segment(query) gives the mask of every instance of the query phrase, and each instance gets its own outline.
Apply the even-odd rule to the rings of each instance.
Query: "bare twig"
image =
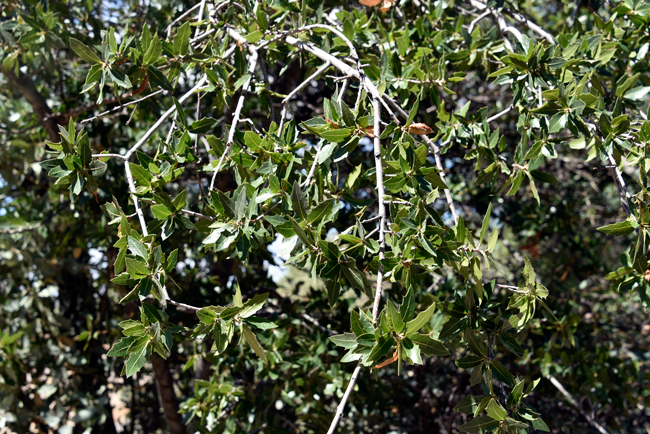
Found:
[[[241,94],[236,107],[231,126],[224,151],[213,174],[210,185],[210,190],[213,190],[217,175],[225,158],[233,144],[235,131],[236,131],[239,121],[245,98],[248,93],[257,62],[258,56],[257,50],[253,47],[249,46],[250,57],[249,58],[248,71],[249,76],[242,88]]]
[[[305,180],[301,185],[302,188],[308,187],[310,183],[314,176],[316,168],[318,165],[319,156],[322,148],[322,146],[319,146],[314,157],[314,162],[313,162],[307,177]]]
[[[554,44],[555,42],[551,35],[529,19],[519,12],[511,10],[507,8],[503,8],[502,11],[511,17],[515,20],[525,25],[531,30],[536,33],[540,36],[548,41],[549,43]],[[488,9],[487,5],[477,0],[470,0],[471,4],[475,7],[480,10]],[[496,17],[499,14],[494,12]],[[502,27],[502,31],[504,30]]]
[[[92,158],[118,158],[124,160],[125,160],[125,156],[118,154],[105,153],[103,154],[94,154],[93,153]]]
[[[290,92],[282,101],[283,107],[281,113],[281,117],[280,122],[279,131],[282,132],[283,127],[287,112],[288,104],[292,98],[312,81],[320,75],[325,71],[330,68],[331,65],[329,61],[326,61],[324,65],[319,68],[311,75]]]
[[[174,25],[175,25],[190,14],[195,10],[205,4],[204,3],[203,1],[202,3],[198,3],[194,6],[183,13],[173,21],[170,24],[166,29],[166,33],[168,37],[171,35],[171,31]]]
[[[146,143],[160,126],[172,115],[176,112],[176,105],[172,105],[150,128],[143,136],[124,156],[127,161],[141,146],[142,146]],[[196,92],[202,90],[205,83],[208,81],[207,76],[203,76],[195,85],[195,86],[182,96],[178,100],[180,104],[184,103],[189,98]]]
[[[609,434],[608,430],[598,423],[595,419],[582,409],[578,403],[575,399],[564,387],[554,376],[550,375],[546,375],[546,377],[564,396],[585,418],[596,430],[602,434]]]
[[[91,122],[106,115],[113,113],[131,105],[137,104],[161,93],[166,96],[167,91],[163,89],[159,89],[159,90],[145,96],[139,99],[127,102],[123,104],[106,111],[87,119],[80,121],[80,125]]]
[[[141,227],[143,235],[146,236],[148,235],[148,231],[146,225],[143,212],[139,205],[138,199],[136,195],[136,191],[137,191],[131,171],[128,160],[128,158],[124,158],[124,165],[125,173],[134,205],[136,213],[140,222]]]

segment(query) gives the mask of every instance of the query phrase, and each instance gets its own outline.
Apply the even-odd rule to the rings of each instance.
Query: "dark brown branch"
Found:
[[[21,73],[17,76],[12,69],[1,69],[1,71],[9,81],[14,88],[25,98],[32,107],[37,117],[40,124],[44,126],[50,141],[57,143],[60,141],[58,126],[56,120],[51,117],[52,112],[46,101],[45,97],[38,91],[31,79],[27,76]]]

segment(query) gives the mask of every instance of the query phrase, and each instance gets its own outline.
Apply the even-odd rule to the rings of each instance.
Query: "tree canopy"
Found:
[[[87,1],[75,0],[10,0],[0,7],[0,360],[0,432],[88,433],[146,432],[305,433],[338,432],[409,433],[648,432],[650,428],[650,329],[649,194],[650,4],[644,1],[366,0]]]

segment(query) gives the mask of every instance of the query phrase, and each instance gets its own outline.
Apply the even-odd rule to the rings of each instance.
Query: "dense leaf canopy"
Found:
[[[0,6],[0,327],[0,432],[221,432],[234,433],[409,432],[525,433],[539,431],[644,433],[650,431],[650,328],[649,195],[650,5],[642,0],[606,1],[360,0],[93,1],[9,0]]]

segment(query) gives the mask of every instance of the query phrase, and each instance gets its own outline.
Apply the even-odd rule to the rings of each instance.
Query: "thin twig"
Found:
[[[127,161],[141,146],[142,146],[146,143],[160,126],[172,115],[176,112],[176,105],[174,104],[157,120],[143,136],[124,156]],[[208,81],[207,76],[204,75],[195,85],[195,86],[182,96],[178,100],[180,104],[184,103],[189,98],[196,92],[204,89],[203,85]]]
[[[307,177],[306,179],[301,185],[302,188],[308,187],[310,183],[314,176],[316,168],[318,165],[319,156],[322,148],[323,147],[319,145],[315,155],[314,158],[314,162],[313,162]]]
[[[91,122],[95,120],[104,116],[120,110],[131,105],[137,104],[161,93],[165,95],[167,94],[167,91],[163,89],[159,89],[159,90],[145,96],[139,99],[128,102],[101,113],[97,115],[87,119],[80,121],[80,125]]]
[[[166,32],[168,37],[171,35],[171,31],[174,25],[175,25],[190,14],[196,9],[200,7],[201,7],[202,3],[197,3],[197,4],[183,13],[178,17],[166,28]]]
[[[311,75],[290,92],[282,101],[283,107],[281,113],[281,117],[278,131],[282,132],[283,127],[287,112],[288,104],[293,97],[316,78],[329,68],[332,64],[328,61],[323,65],[319,68]]]
[[[223,153],[213,174],[210,185],[210,190],[213,190],[217,175],[225,158],[233,144],[235,131],[236,131],[246,95],[248,93],[257,62],[258,56],[257,50],[251,46],[249,46],[250,55],[249,59],[248,72],[249,76],[242,88],[242,90],[233,118],[226,145]]]
[[[141,227],[143,236],[147,236],[148,232],[142,209],[140,208],[138,199],[136,195],[137,190],[135,185],[134,180],[129,164],[128,158],[124,158],[124,165],[125,173],[134,205],[136,214],[140,222]]]
[[[595,419],[582,409],[578,403],[575,399],[564,387],[554,376],[550,375],[546,375],[546,377],[564,396],[585,418],[596,430],[602,434],[609,434],[608,430],[598,423]]]
[[[125,156],[118,154],[105,153],[103,154],[94,154],[90,157],[95,158],[118,158],[124,160],[125,160]]]

